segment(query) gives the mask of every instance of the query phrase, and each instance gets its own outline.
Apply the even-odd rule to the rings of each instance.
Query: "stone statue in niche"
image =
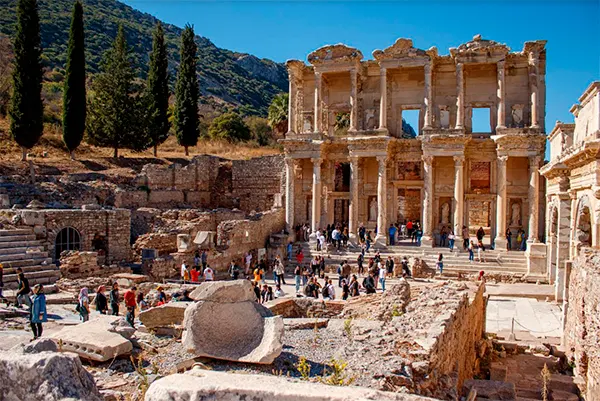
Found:
[[[448,203],[446,202],[442,205],[441,210],[441,223],[446,225],[449,224],[450,214],[450,208]]]
[[[303,132],[312,132],[313,129],[312,118],[311,116],[305,116],[303,120]]]
[[[450,125],[450,113],[447,107],[448,106],[440,106],[440,127],[444,129],[448,129]]]
[[[373,130],[377,128],[376,124],[375,113],[375,109],[368,109],[366,110],[365,111],[365,123],[366,121],[365,128],[368,130]]]
[[[377,221],[377,216],[378,208],[377,201],[375,197],[373,197],[370,203],[369,208],[369,221]]]
[[[520,104],[516,104],[512,106],[511,116],[512,116],[513,127],[523,127],[523,117],[524,105]]]
[[[518,203],[513,203],[511,209],[511,226],[515,227],[516,226],[520,226],[521,211],[520,204]]]

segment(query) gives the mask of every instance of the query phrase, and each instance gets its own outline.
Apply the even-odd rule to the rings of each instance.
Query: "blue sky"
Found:
[[[556,120],[571,122],[573,117],[568,111],[591,82],[600,79],[600,0],[475,1],[466,0],[455,2],[443,1],[235,1],[153,0],[124,0],[132,7],[151,14],[164,21],[180,26],[189,23],[194,25],[196,33],[209,39],[219,47],[247,53],[281,62],[293,58],[305,60],[308,53],[322,45],[342,42],[360,49],[369,59],[373,50],[388,47],[399,37],[412,38],[416,47],[426,49],[435,45],[441,54],[449,54],[448,49],[470,40],[478,32],[485,38],[505,43],[514,51],[520,51],[527,40],[547,39],[547,91],[546,130],[550,132]]]

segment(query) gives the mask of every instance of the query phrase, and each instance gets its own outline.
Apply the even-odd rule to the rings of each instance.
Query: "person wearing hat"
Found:
[[[156,289],[158,292],[158,297],[157,299],[160,304],[160,305],[164,304],[168,302],[167,297],[162,286],[158,286]]]
[[[46,299],[44,292],[43,286],[41,284],[37,284],[33,287],[32,306],[30,317],[30,323],[32,331],[34,336],[34,340],[40,338],[43,330],[42,323],[47,322],[47,318]]]

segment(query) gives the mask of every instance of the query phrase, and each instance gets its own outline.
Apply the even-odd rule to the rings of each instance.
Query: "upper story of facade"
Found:
[[[373,51],[374,60],[364,60],[361,51],[342,44],[325,46],[308,55],[308,65],[298,60],[287,61],[290,86],[289,126],[286,139],[321,139],[358,136],[385,136],[403,138],[415,136],[403,122],[403,114],[412,109],[418,111],[418,127],[412,127],[417,135],[449,134],[482,137],[506,134],[539,134],[544,132],[545,102],[546,41],[526,42],[521,52],[511,52],[506,45],[483,39],[478,35],[471,41],[451,49],[449,55],[440,55],[435,47],[425,50],[415,48],[411,39],[399,39],[389,48]],[[472,117],[474,109],[485,109],[489,114],[489,129],[473,133]]]
[[[600,80],[591,83],[579,99],[579,103],[572,106],[570,110],[574,117],[575,123],[563,123],[558,121],[548,136],[550,144],[550,161],[539,171],[549,179],[549,192],[553,193],[564,192],[570,189],[575,189],[592,186],[595,188],[600,186],[600,179],[597,172],[600,164]]]

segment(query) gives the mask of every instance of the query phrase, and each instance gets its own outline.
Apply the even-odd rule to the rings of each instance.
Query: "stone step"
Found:
[[[540,390],[534,389],[538,386],[535,386],[537,385],[532,383],[532,386],[529,388],[516,387],[515,389],[518,397],[527,398],[534,400],[543,400],[543,398]]]
[[[549,385],[550,389],[554,390],[567,392],[576,394],[580,390],[574,381],[574,377],[565,375],[557,374],[556,373],[551,375]]]
[[[56,277],[57,281],[59,279],[61,274],[59,268],[53,267],[55,268],[46,268],[35,271],[27,272],[24,273],[26,278],[30,280],[36,279],[44,277]],[[4,281],[5,285],[10,283],[17,282],[17,274],[10,274],[8,275],[4,275]]]
[[[30,286],[32,287],[37,284],[41,284],[47,286],[55,284],[60,278],[60,274],[56,275],[50,276],[40,276],[36,277],[28,278]],[[18,289],[18,285],[16,281],[8,283],[5,283],[5,289],[10,290],[14,290]]]
[[[29,235],[33,234],[33,230],[31,229],[10,229],[8,230],[0,230],[0,237],[7,236],[25,235]]]
[[[579,396],[576,394],[569,392],[557,390],[551,390],[551,399],[554,401],[579,401]]]
[[[33,234],[22,234],[20,235],[10,235],[0,236],[0,243],[16,241],[27,241],[36,240],[36,236]]]
[[[14,255],[17,254],[24,254],[28,252],[29,251],[35,250],[35,251],[39,250],[43,250],[43,246],[37,246],[35,247],[26,247],[4,248],[0,248],[0,256]]]
[[[5,255],[0,255],[0,263],[4,264],[6,262],[11,263],[9,262],[29,259],[40,258],[44,258],[48,257],[48,252],[31,252],[25,253],[26,252],[22,253],[13,254]]]
[[[14,241],[0,242],[0,249],[21,248],[26,247],[24,248],[31,247],[43,247],[44,245],[44,241],[40,240],[22,240],[17,241]]]
[[[38,271],[43,270],[56,270],[57,266],[56,265],[51,263],[46,263],[48,264],[40,264],[20,267],[23,271],[25,273]],[[5,268],[4,271],[4,277],[6,277],[6,275],[16,274],[16,269],[17,268],[14,267],[10,268]]]
[[[45,255],[42,257],[34,258],[11,261],[7,261],[1,262],[3,264],[5,273],[7,269],[19,267],[23,268],[28,266],[43,265],[44,263],[48,264],[52,264],[52,258],[48,257]]]

